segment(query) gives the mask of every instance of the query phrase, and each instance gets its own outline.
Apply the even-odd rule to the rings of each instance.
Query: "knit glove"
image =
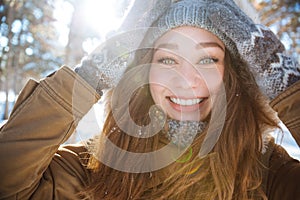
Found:
[[[251,33],[252,36],[248,46],[241,48],[247,50],[243,54],[249,64],[251,70],[256,78],[258,84],[264,93],[268,96],[270,100],[274,99],[277,95],[284,91],[290,86],[299,80],[300,80],[300,67],[297,61],[292,57],[285,54],[285,50],[284,46],[274,33],[268,28],[261,26],[257,26],[258,31]],[[251,45],[251,48],[247,47]]]
[[[272,100],[273,99],[279,94],[284,91],[290,86],[300,80],[300,66],[298,62],[296,60],[289,56],[285,55],[282,53],[277,53],[278,61],[270,64],[269,68],[264,69],[262,75],[263,78],[265,79],[266,91],[267,96]]]
[[[80,76],[88,83],[102,96],[102,90],[112,88],[116,86],[120,80],[125,70],[127,65],[125,61],[128,56],[125,51],[117,40],[110,40],[99,47],[92,53],[88,56],[83,58],[80,64],[75,67],[75,72]]]

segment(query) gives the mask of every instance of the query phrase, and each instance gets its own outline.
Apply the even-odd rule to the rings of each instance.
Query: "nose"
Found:
[[[178,78],[177,82],[178,86],[179,86],[185,89],[191,88],[195,88],[204,83],[204,81],[201,74],[200,73],[191,63],[187,61],[183,61],[181,64],[180,68],[178,70]]]

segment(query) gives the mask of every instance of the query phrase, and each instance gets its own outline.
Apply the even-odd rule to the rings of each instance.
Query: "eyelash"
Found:
[[[162,57],[164,58],[160,58],[159,57],[158,62],[163,64],[166,65],[173,65],[178,64],[174,58],[168,57]],[[172,63],[166,63],[164,62],[169,61],[174,62]]]
[[[210,57],[204,57],[203,59],[202,57],[198,63],[202,65],[203,64],[204,65],[209,64],[213,64],[218,62],[220,60],[218,58]],[[204,60],[208,60],[212,61],[208,63],[201,63],[201,61],[206,61]]]
[[[203,65],[207,65],[216,63],[220,60],[219,59],[212,57],[203,57],[205,58],[201,58],[199,62],[198,63],[198,64]],[[168,57],[165,57],[158,59],[158,62],[166,65],[173,65],[178,64],[174,58]],[[209,60],[209,62],[207,63],[201,63],[201,62]],[[166,61],[169,61],[174,63],[166,63]]]

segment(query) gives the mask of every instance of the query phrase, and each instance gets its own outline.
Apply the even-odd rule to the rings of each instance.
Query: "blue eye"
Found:
[[[200,64],[204,65],[209,64],[213,64],[218,62],[218,59],[212,58],[204,58],[200,60],[199,63]]]
[[[158,60],[158,62],[163,64],[166,65],[173,65],[177,64],[175,60],[171,58],[162,58]]]

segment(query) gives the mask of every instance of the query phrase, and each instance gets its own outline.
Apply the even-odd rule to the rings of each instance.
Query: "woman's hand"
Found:
[[[112,88],[116,86],[120,80],[127,66],[128,51],[124,47],[119,41],[117,37],[112,39],[111,39],[106,42],[89,55],[83,58],[80,64],[76,66],[75,71],[79,75],[94,88],[95,88],[97,92],[101,95],[103,89],[107,89]]]
[[[266,93],[269,97],[272,100],[282,92],[286,90],[287,88],[295,83],[300,80],[300,66],[298,62],[293,58],[282,53],[278,53],[276,54],[279,60],[278,62],[272,63],[270,64],[269,68],[263,69],[262,77],[264,78],[267,86],[270,86],[266,88]]]

